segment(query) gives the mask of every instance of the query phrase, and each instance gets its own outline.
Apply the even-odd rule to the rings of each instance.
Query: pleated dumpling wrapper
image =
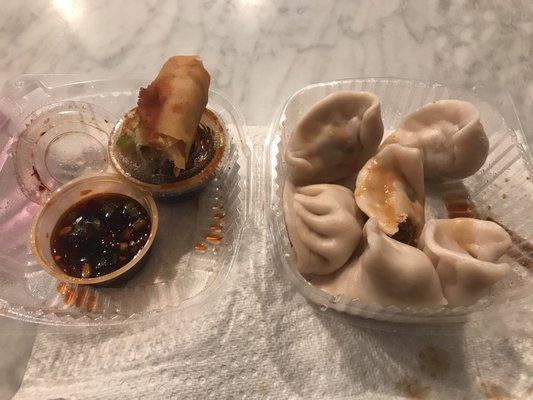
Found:
[[[366,243],[366,247],[362,255],[349,263],[342,269],[328,276],[318,276],[313,278],[312,284],[333,295],[341,295],[349,299],[357,299],[369,304],[374,303],[384,306],[402,306],[439,308],[447,303],[443,295],[438,276],[433,265],[425,253],[415,247],[410,246],[392,239],[381,230],[376,219],[370,218],[364,226],[364,235]]]
[[[345,264],[359,243],[362,233],[362,223],[351,191],[343,186],[332,184],[320,184],[301,187],[295,187],[291,182],[287,181],[284,188],[283,201],[286,225],[293,248],[293,254],[298,270],[305,274],[327,274],[336,270]]]
[[[402,121],[397,129],[384,141],[381,148],[392,143],[398,143],[406,146],[420,149],[423,154],[425,179],[441,180],[462,179],[472,175],[479,170],[487,158],[489,147],[489,142],[480,119],[480,114],[476,107],[468,102],[456,100],[442,100],[424,106],[409,115]]]
[[[420,150],[394,144],[386,147],[368,161],[358,174],[356,182],[355,199],[358,206],[366,215],[377,220],[381,229],[387,234],[404,243],[414,244],[424,225],[424,211],[425,197],[423,164]]]
[[[210,80],[210,76],[198,56],[176,56],[171,58],[164,64],[156,78],[148,87],[140,89],[137,109],[143,129],[142,134],[142,139],[145,145],[164,152],[168,158],[174,163],[174,174],[177,176],[181,170],[185,169],[190,150],[195,140],[199,123],[207,105]]]
[[[494,222],[469,218],[456,218],[454,219],[432,219],[427,222],[419,240],[419,246],[428,256],[435,266],[440,279],[444,294],[451,306],[465,306],[473,304],[484,295],[487,289],[506,275],[510,270],[509,264],[496,262],[507,251],[511,244],[511,239],[508,233],[500,226]]]
[[[380,104],[376,95],[368,92],[342,91],[329,95],[314,105],[310,109],[300,120],[290,138],[285,155],[291,181],[298,185],[332,182],[353,176],[376,151],[383,136],[383,125],[381,117]]]

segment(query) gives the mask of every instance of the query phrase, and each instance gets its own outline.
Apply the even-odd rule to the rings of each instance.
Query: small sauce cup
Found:
[[[158,211],[153,198],[150,193],[132,185],[116,174],[100,174],[74,180],[62,186],[53,193],[35,217],[31,228],[30,239],[31,248],[37,260],[44,270],[54,277],[64,282],[83,285],[103,285],[118,284],[128,279],[141,267],[155,238],[158,225]],[[53,259],[51,244],[52,233],[58,221],[69,208],[86,198],[101,194],[108,194],[115,193],[127,196],[139,202],[147,212],[151,222],[151,229],[146,243],[133,258],[132,260],[120,268],[108,274],[96,277],[86,278],[72,277],[61,270]]]
[[[227,133],[222,120],[212,111],[206,108],[201,120],[201,124],[205,126],[212,136],[211,141],[213,154],[211,158],[202,169],[188,177],[173,182],[158,184],[146,182],[136,178],[133,173],[126,168],[121,161],[120,151],[117,147],[116,142],[124,127],[125,118],[120,119],[114,128],[109,140],[108,147],[109,157],[113,167],[119,174],[133,184],[158,196],[167,197],[179,196],[196,190],[206,185],[215,177],[216,173],[224,163],[227,145]],[[135,112],[135,108],[126,113],[130,115]],[[191,172],[186,170],[183,172]]]

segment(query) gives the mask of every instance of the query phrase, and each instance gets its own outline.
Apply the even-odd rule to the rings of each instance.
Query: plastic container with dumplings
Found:
[[[205,309],[207,304],[221,294],[230,282],[243,229],[248,216],[249,195],[250,151],[245,136],[243,119],[229,101],[219,93],[210,90],[208,108],[225,130],[224,153],[217,168],[212,168],[208,177],[190,193],[182,190],[179,197],[161,197],[121,175],[109,160],[108,143],[116,123],[136,104],[138,89],[150,81],[135,79],[90,79],[67,75],[24,75],[7,82],[0,94],[0,283],[0,312],[9,317],[43,324],[63,326],[108,326],[148,320],[170,314],[179,317],[193,315]],[[94,193],[107,192],[121,193],[138,200],[151,216],[154,228],[146,245],[131,262],[104,279],[94,278],[94,282],[78,282],[63,275],[51,258],[47,235],[60,214],[90,191]]]
[[[533,161],[511,100],[506,93],[496,96],[493,92],[480,86],[468,91],[451,88],[439,83],[391,78],[366,78],[327,82],[310,85],[294,93],[285,103],[272,122],[266,146],[265,159],[266,167],[264,205],[269,234],[275,246],[271,246],[273,259],[282,267],[286,276],[304,297],[324,310],[332,309],[354,315],[385,321],[431,323],[450,323],[481,319],[504,312],[509,314],[514,308],[533,301],[533,285],[531,265],[533,242]],[[490,144],[489,155],[483,167],[474,175],[462,181],[443,186],[443,190],[460,192],[472,202],[481,218],[492,218],[506,228],[511,234],[513,244],[510,251],[501,259],[511,265],[513,271],[507,277],[490,288],[488,294],[472,306],[464,307],[432,309],[406,308],[368,304],[341,296],[333,296],[313,286],[300,275],[291,259],[291,245],[284,222],[282,192],[287,176],[284,152],[291,134],[299,120],[313,104],[330,94],[342,90],[373,91],[380,99],[386,137],[407,114],[430,102],[445,99],[458,99],[472,102],[479,110]]]

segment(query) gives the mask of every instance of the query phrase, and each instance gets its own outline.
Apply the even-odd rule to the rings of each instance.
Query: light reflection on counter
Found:
[[[75,3],[74,0],[52,0],[52,4],[57,11],[62,17],[66,22],[72,22],[78,18],[80,13],[79,14],[79,9],[75,7]]]

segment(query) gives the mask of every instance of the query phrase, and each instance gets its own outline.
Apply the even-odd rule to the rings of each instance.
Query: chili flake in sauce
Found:
[[[67,210],[58,221],[52,233],[51,242],[51,251],[56,264],[64,272],[70,276],[81,278],[91,278],[108,274],[120,268],[132,260],[147,242],[151,227],[151,221],[146,210],[139,202],[128,196],[110,193],[92,196],[79,202]]]

